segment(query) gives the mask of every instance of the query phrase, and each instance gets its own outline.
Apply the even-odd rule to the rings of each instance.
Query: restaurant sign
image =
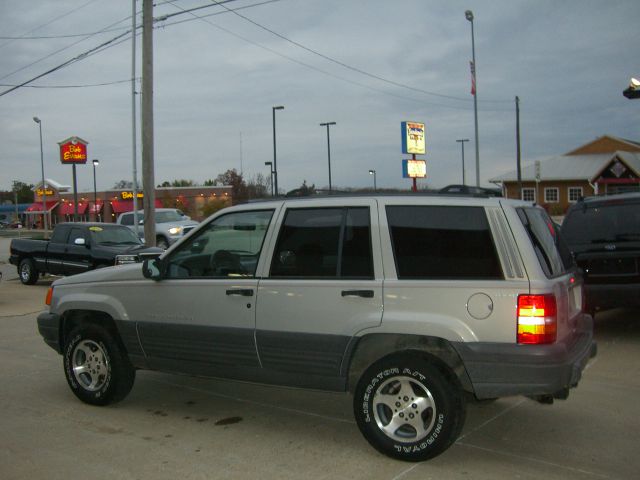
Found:
[[[59,143],[60,149],[60,159],[62,164],[85,164],[87,161],[87,147],[88,143],[80,138],[73,136]]]

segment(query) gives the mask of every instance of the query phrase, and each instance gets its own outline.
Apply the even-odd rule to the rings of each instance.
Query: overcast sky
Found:
[[[279,182],[282,191],[298,187],[304,180],[321,188],[328,185],[326,129],[318,123],[336,121],[331,128],[331,160],[333,187],[371,187],[370,169],[376,169],[379,187],[410,187],[409,179],[402,179],[400,122],[408,120],[426,123],[428,180],[419,182],[437,188],[462,181],[461,151],[456,139],[468,138],[465,149],[467,183],[475,183],[473,99],[470,93],[471,25],[465,18],[465,10],[473,9],[476,47],[481,184],[488,185],[488,179],[516,168],[515,95],[521,98],[522,163],[567,152],[604,134],[640,141],[640,104],[621,96],[631,76],[640,76],[640,11],[636,0],[528,0],[457,1],[411,0],[238,0],[225,4],[230,10],[262,3],[238,11],[245,19],[217,5],[157,22],[154,32],[155,184],[182,178],[201,183],[233,167],[248,177],[269,172],[264,162],[273,160],[272,106],[285,105],[276,115]],[[98,190],[110,189],[119,180],[132,178],[131,85],[131,36],[124,41],[0,97],[0,189],[10,189],[13,180],[36,184],[41,179],[38,125],[31,118],[37,115],[42,121],[45,176],[63,184],[72,184],[72,167],[60,165],[58,142],[74,135],[88,141],[88,157],[100,159],[97,175]],[[0,93],[41,74],[127,31],[131,25],[131,0],[0,0]],[[212,3],[208,0],[157,0],[154,17]],[[78,191],[93,190],[91,163],[78,167]],[[138,149],[138,177],[141,181],[141,153]]]

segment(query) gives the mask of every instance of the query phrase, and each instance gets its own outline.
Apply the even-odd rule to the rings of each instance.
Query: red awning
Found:
[[[133,209],[133,200],[114,200],[109,203],[111,203],[112,211],[117,214],[132,211]],[[155,201],[155,208],[162,208],[162,204],[161,200],[157,199]],[[142,206],[142,201],[138,201],[138,206],[141,210]]]
[[[68,202],[62,204],[58,213],[62,215],[74,215],[74,206],[73,202]],[[85,214],[88,204],[87,202],[78,202],[78,214],[82,215]]]
[[[34,203],[28,207],[25,211],[27,213],[33,213],[42,212],[42,202],[36,202],[38,203]],[[51,211],[58,203],[58,201],[53,200],[55,201],[47,201],[46,204],[47,211]]]

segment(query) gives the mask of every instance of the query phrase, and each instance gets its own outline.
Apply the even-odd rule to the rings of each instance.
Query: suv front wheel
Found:
[[[94,405],[105,405],[117,402],[125,398],[132,388],[135,378],[135,371],[122,347],[107,329],[97,325],[82,325],[72,330],[65,345],[63,361],[65,374],[69,385],[74,394],[83,402]]]
[[[447,375],[419,355],[402,354],[385,358],[374,364],[365,371],[356,388],[354,400],[354,411],[358,426],[364,436],[375,449],[391,457],[407,461],[423,461],[438,455],[448,448],[456,439],[463,427],[466,411],[461,387],[455,378]]]

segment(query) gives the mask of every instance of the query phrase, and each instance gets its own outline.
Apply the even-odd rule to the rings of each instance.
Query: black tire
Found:
[[[168,240],[164,237],[162,236],[158,236],[156,239],[156,246],[165,250],[169,248],[169,244]]]
[[[83,402],[94,405],[105,405],[117,402],[125,398],[132,388],[135,378],[135,371],[124,349],[108,330],[100,326],[90,324],[79,326],[72,330],[65,343],[63,363],[66,379],[73,393]]]
[[[444,372],[416,353],[390,356],[375,363],[364,372],[356,388],[354,400],[354,413],[359,429],[370,444],[380,452],[393,458],[408,461],[423,461],[434,457],[445,451],[458,437],[464,424],[466,409],[463,393],[457,378]]]
[[[38,280],[39,274],[32,259],[28,258],[22,259],[19,265],[18,270],[19,277],[22,283],[26,285],[31,285],[35,284]]]

